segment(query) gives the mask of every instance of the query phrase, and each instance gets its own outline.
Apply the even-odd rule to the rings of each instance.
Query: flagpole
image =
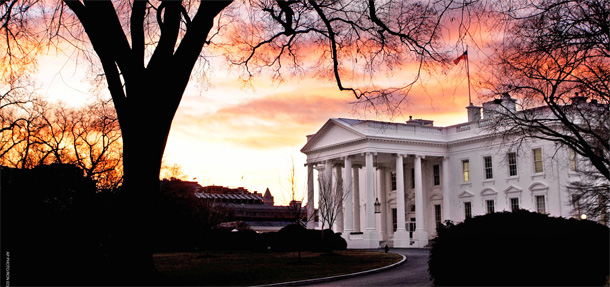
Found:
[[[469,58],[467,55],[466,59],[467,73],[468,83],[469,103],[472,107],[471,92],[471,87],[469,71]],[[468,45],[467,47],[466,52],[468,51]]]

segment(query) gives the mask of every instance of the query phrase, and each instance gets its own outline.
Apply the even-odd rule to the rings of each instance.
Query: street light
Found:
[[[381,204],[379,202],[377,197],[374,204],[374,212],[377,213],[381,213],[380,206],[381,208]]]
[[[580,218],[583,220],[586,220],[587,219],[587,215],[586,214],[582,214]]]

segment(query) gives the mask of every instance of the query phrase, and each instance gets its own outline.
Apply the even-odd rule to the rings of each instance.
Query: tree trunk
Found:
[[[123,114],[120,120],[123,137],[124,181],[121,189],[117,194],[117,214],[111,258],[111,265],[119,283],[152,283],[160,279],[154,265],[152,255],[152,234],[154,205],[160,195],[159,178],[162,158],[174,113],[175,108],[170,112],[167,106],[159,109],[160,104],[134,103],[142,106],[129,107],[129,111],[142,111],[137,113]]]

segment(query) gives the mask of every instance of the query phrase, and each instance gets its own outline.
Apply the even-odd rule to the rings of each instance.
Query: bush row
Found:
[[[456,225],[448,224],[438,230],[438,236],[432,246],[429,262],[429,272],[435,286],[459,285],[478,286],[500,285],[595,286],[604,286],[607,282],[609,267],[609,232],[608,227],[589,221],[551,217],[541,214],[521,210],[516,212],[493,213],[472,218]]]

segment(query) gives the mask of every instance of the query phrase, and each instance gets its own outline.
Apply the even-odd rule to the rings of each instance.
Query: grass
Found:
[[[324,277],[351,273],[386,266],[399,261],[402,257],[396,254],[373,251],[351,250],[336,251],[332,254],[311,252],[302,252],[302,260],[298,260],[296,252],[266,252],[244,251],[220,251],[181,253],[160,253],[154,255],[154,261],[158,270],[167,276],[170,284],[183,285],[246,286],[276,283]]]

